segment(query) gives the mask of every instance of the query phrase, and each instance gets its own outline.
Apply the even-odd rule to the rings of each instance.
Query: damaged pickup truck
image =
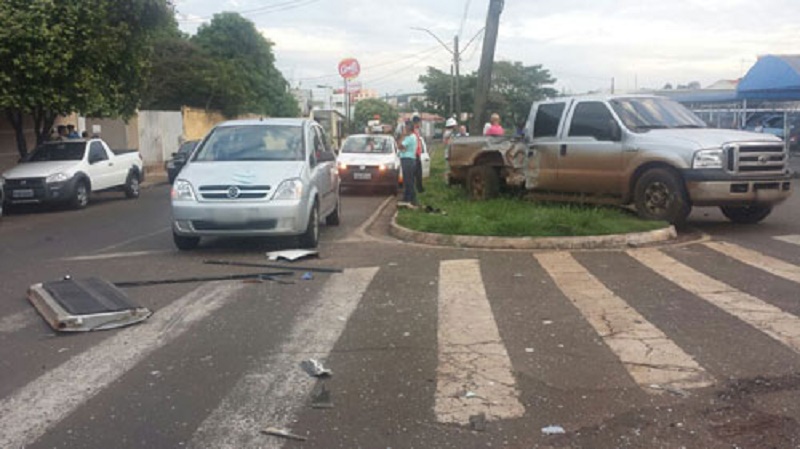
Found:
[[[756,223],[767,217],[774,206],[790,197],[792,186],[787,154],[782,141],[775,136],[734,130],[710,129],[688,109],[669,99],[652,96],[606,95],[602,96],[562,98],[534,103],[528,118],[524,139],[473,137],[455,139],[447,152],[448,182],[465,184],[474,199],[495,197],[501,187],[526,189],[534,199],[633,206],[640,217],[679,224],[685,221],[693,206],[718,206],[727,218],[736,223]]]

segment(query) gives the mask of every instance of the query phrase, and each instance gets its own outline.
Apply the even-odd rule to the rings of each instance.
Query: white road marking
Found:
[[[800,352],[800,318],[786,312],[770,304],[699,272],[685,265],[657,250],[651,249],[629,250],[630,255],[652,270],[686,290],[747,323],[797,352]]]
[[[131,328],[121,330],[112,337],[73,357],[57,367],[49,371],[0,401],[0,448],[19,448],[31,444],[85,402],[97,394],[154,351],[176,339],[195,323],[205,318],[225,304],[243,285],[239,283],[211,283],[202,286],[172,303],[152,316],[148,321]]]
[[[501,339],[483,284],[478,260],[451,260],[441,261],[438,298],[438,360],[435,410],[437,421],[445,423],[468,424],[470,416],[484,413],[487,420],[495,420],[522,417],[526,411],[520,400],[511,362],[504,344]]]
[[[316,298],[304,307],[298,315],[287,339],[276,353],[261,360],[257,368],[247,373],[237,384],[232,391],[198,428],[188,446],[195,448],[235,449],[258,448],[281,448],[284,442],[280,439],[265,437],[258,432],[267,427],[290,428],[296,414],[311,392],[316,381],[298,366],[302,360],[309,358],[326,359],[345,328],[347,321],[359,303],[378,270],[377,267],[347,269],[343,274],[332,275]]]
[[[553,252],[533,255],[597,332],[606,344],[617,356],[636,383],[649,392],[654,392],[651,386],[658,385],[658,389],[669,388],[687,389],[705,387],[713,384],[713,379],[694,359],[671,340],[659,329],[606,287],[567,252]]]
[[[783,261],[737,245],[725,242],[706,242],[704,245],[735,260],[767,272],[774,275],[800,284],[800,268],[796,265]]]
[[[138,241],[143,240],[169,231],[173,228],[169,227],[164,228],[160,229],[153,232],[137,236],[130,238],[118,243],[107,246],[93,252],[97,253],[102,253],[125,246]]]
[[[70,257],[60,259],[64,261],[85,261],[102,260],[120,258],[138,257],[159,254],[170,253],[173,251],[165,250],[154,250],[150,251],[143,251],[127,252],[111,253],[91,255]]]
[[[800,245],[800,235],[787,235],[785,236],[774,236],[773,238],[777,240],[796,245]]]
[[[38,320],[40,320],[39,316],[32,307],[0,319],[0,334],[5,333],[12,333],[34,324]]]

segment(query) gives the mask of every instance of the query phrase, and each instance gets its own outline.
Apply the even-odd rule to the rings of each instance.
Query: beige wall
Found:
[[[217,124],[224,121],[231,120],[220,113],[203,109],[188,107],[182,107],[183,121],[183,136],[185,140],[197,140],[201,139]],[[245,114],[234,119],[256,119],[262,116],[252,114]]]

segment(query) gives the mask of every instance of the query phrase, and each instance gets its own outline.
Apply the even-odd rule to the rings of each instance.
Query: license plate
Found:
[[[371,180],[372,178],[371,173],[367,172],[365,173],[361,173],[355,172],[357,173],[353,173],[353,178],[356,180]]]
[[[15,198],[32,198],[34,195],[34,191],[31,189],[21,189],[19,190],[13,190],[12,193],[12,197]]]

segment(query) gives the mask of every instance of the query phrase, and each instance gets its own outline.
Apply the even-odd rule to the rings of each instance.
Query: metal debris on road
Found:
[[[324,367],[321,362],[320,362],[314,358],[302,361],[300,365],[310,376],[317,377],[323,377],[332,376],[332,371]]]
[[[298,435],[291,433],[287,430],[273,427],[269,427],[260,431],[262,434],[280,437],[293,440],[300,441],[306,441],[307,439],[306,437]]]
[[[154,280],[114,282],[115,287],[125,288],[171,284],[192,283],[217,281],[259,279],[263,277],[270,278],[280,276],[292,276],[294,273],[290,271],[284,271],[282,272],[254,273],[248,274],[231,275],[207,276],[181,278]]]
[[[478,413],[480,414],[473,415],[469,417],[469,422],[472,429],[473,430],[482,432],[486,430],[486,418],[485,413]]]
[[[262,268],[280,269],[296,271],[307,271],[319,273],[343,273],[343,269],[320,267],[311,267],[277,264],[266,264],[218,260],[204,260],[203,263],[210,265],[235,266],[239,267]]]
[[[313,278],[313,274],[310,272],[306,272],[302,275],[301,279],[306,281],[314,279]]]
[[[565,431],[563,427],[555,425],[551,425],[541,429],[542,433],[546,435],[566,434],[565,433]]]
[[[292,262],[304,258],[314,256],[319,256],[318,251],[312,250],[306,250],[297,249],[293,250],[287,250],[267,252],[266,254],[267,258],[271,261],[276,261],[280,259],[284,259]]]
[[[44,319],[54,330],[62,332],[79,332],[114,329],[141,322],[152,316],[152,311],[135,303],[113,284],[100,278],[75,279],[65,277],[63,280],[35,284],[29,287],[27,298]]]

